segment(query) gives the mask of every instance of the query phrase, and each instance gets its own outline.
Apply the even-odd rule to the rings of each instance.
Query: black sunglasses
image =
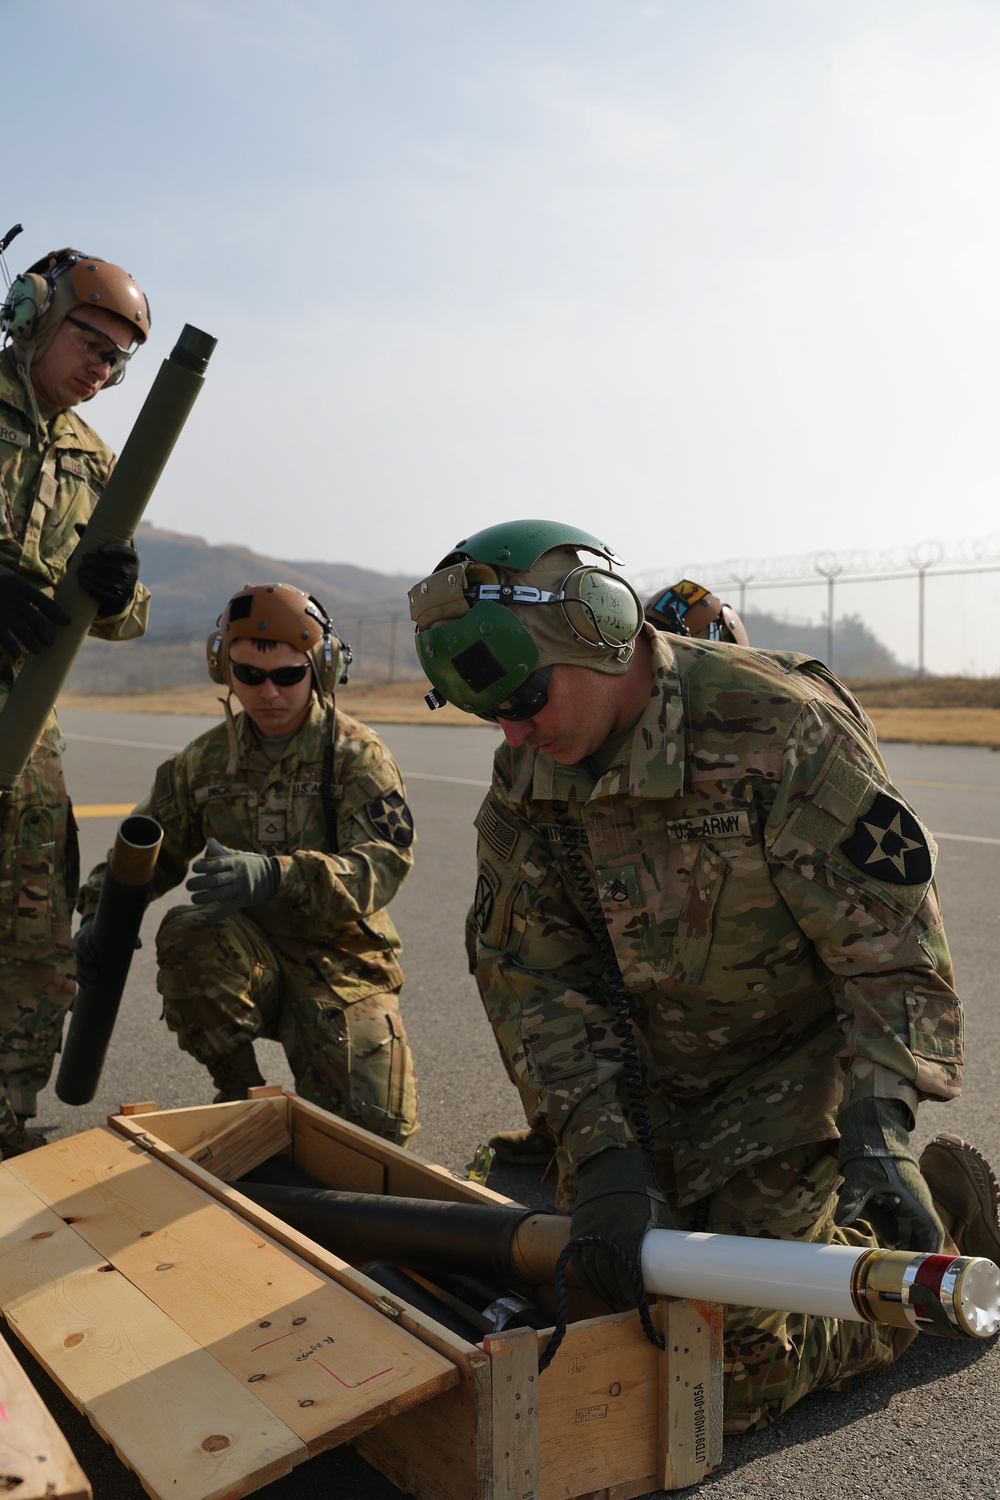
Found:
[[[78,340],[89,356],[101,362],[110,364],[113,371],[124,367],[130,359],[134,351],[118,345],[106,334],[92,325],[72,315],[67,315],[66,320],[84,336]]]
[[[491,712],[482,712],[478,716],[495,722],[500,719],[516,721],[531,718],[545,707],[548,696],[549,684],[553,667],[550,665],[531,674],[504,702]]]
[[[270,670],[266,670],[230,659],[229,665],[235,679],[243,685],[258,686],[269,680],[277,687],[290,687],[301,682],[311,668],[308,662],[297,665],[285,666]]]

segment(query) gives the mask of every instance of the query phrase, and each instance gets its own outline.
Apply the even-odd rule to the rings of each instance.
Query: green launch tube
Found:
[[[175,348],[161,366],[100,500],[53,596],[70,617],[70,624],[58,629],[55,642],[29,656],[16,679],[0,719],[0,792],[10,791],[18,781],[61,690],[75,658],[97,614],[98,604],[77,582],[76,574],[83,559],[103,544],[129,544],[203,383],[205,370],[217,340],[189,324],[184,326]]]

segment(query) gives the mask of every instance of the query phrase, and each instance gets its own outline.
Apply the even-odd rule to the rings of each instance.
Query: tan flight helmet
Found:
[[[229,687],[229,648],[236,639],[283,642],[302,652],[311,662],[315,694],[322,708],[332,707],[337,686],[347,681],[347,669],[352,659],[351,646],[336,634],[332,620],[315,598],[292,586],[280,583],[247,585],[230,599],[207,641],[207,660],[211,681]]]
[[[706,640],[723,641],[749,647],[748,634],[738,613],[706,588],[686,578],[667,588],[658,590],[645,604],[645,617],[653,625],[670,633]]]
[[[88,256],[70,246],[44,256],[12,282],[0,314],[0,327],[10,338],[27,365],[42,355],[51,343],[64,319],[77,309],[100,308],[123,319],[131,328],[133,337],[140,345],[146,341],[151,326],[148,300],[132,276],[122,268],[106,260]],[[108,379],[106,386],[118,384],[124,376],[125,364],[121,364]]]

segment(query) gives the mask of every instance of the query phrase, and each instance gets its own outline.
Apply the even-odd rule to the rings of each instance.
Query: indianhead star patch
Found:
[[[906,885],[926,884],[932,877],[931,855],[924,834],[912,813],[901,803],[885,793],[879,793],[867,812],[858,817],[851,836],[839,846],[857,869],[883,882]]]
[[[401,794],[396,791],[391,791],[366,805],[368,816],[377,833],[385,839],[398,847],[405,848],[412,844],[414,833],[412,816]]]

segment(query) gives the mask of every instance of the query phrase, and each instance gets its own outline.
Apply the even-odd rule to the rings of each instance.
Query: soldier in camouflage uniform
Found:
[[[640,1239],[650,1223],[728,1233],[934,1251],[957,1244],[962,1253],[1000,1258],[997,1185],[983,1157],[956,1137],[940,1136],[917,1163],[908,1143],[919,1103],[957,1095],[962,1061],[961,1014],[932,877],[934,840],[891,785],[867,719],[848,691],[816,660],[666,634],[651,626],[605,544],[572,526],[527,521],[491,528],[464,540],[410,596],[420,659],[434,686],[431,704],[446,700],[503,726],[491,790],[479,814],[478,982],[503,1058],[531,1124],[556,1138],[561,1171],[574,1190],[572,1236],[604,1235],[638,1262]],[[762,1427],[806,1393],[889,1363],[913,1337],[910,1330],[734,1307],[726,1321],[726,1430]],[[627,1278],[611,1252],[589,1245],[573,1259],[579,1281],[615,1308],[634,1301]]]
[[[745,625],[733,607],[723,602],[708,589],[686,578],[671,586],[657,589],[644,605],[645,618],[654,626],[674,634],[706,640],[722,640],[741,645],[750,645]],[[528,1127],[498,1132],[488,1140],[499,1161],[517,1165],[546,1165],[543,1183],[555,1168],[555,1143],[547,1131]],[[471,974],[478,970],[476,910],[474,902],[467,915],[465,939]],[[572,1201],[572,1188],[564,1174],[559,1174],[556,1195],[557,1207],[568,1207]]]
[[[71,408],[121,380],[133,341],[144,343],[149,329],[148,304],[134,280],[121,268],[68,249],[47,256],[14,281],[0,315],[6,342],[0,361],[0,713],[26,654],[52,642],[68,618],[51,598],[111,472],[115,456]],[[36,1097],[48,1080],[66,1012],[73,1000],[75,972],[70,918],[79,875],[76,830],[59,757],[64,744],[53,712],[16,787],[0,801],[0,1155],[12,1156],[44,1142],[25,1125],[36,1113]],[[80,567],[77,579],[100,606],[90,634],[123,641],[145,633],[149,593],[138,581],[138,560],[133,548],[103,546]]]
[[[207,1067],[222,1099],[240,1098],[262,1081],[252,1043],[258,1035],[281,1041],[301,1096],[401,1145],[416,1133],[417,1099],[411,1056],[399,1010],[400,941],[386,908],[412,867],[413,828],[398,767],[376,732],[334,708],[334,692],[349,655],[318,602],[286,585],[249,586],[230,601],[209,644],[210,674],[230,687],[245,711],[234,717],[226,700],[226,722],[204,733],[160,768],[149,796],[134,811],[154,817],[165,830],[151,891],[155,898],[181,883],[193,858],[192,905],[169,910],[156,938],[165,1020],[183,1048]],[[82,970],[94,961],[88,933],[106,866],[94,870],[79,897],[83,923],[76,940]]]

